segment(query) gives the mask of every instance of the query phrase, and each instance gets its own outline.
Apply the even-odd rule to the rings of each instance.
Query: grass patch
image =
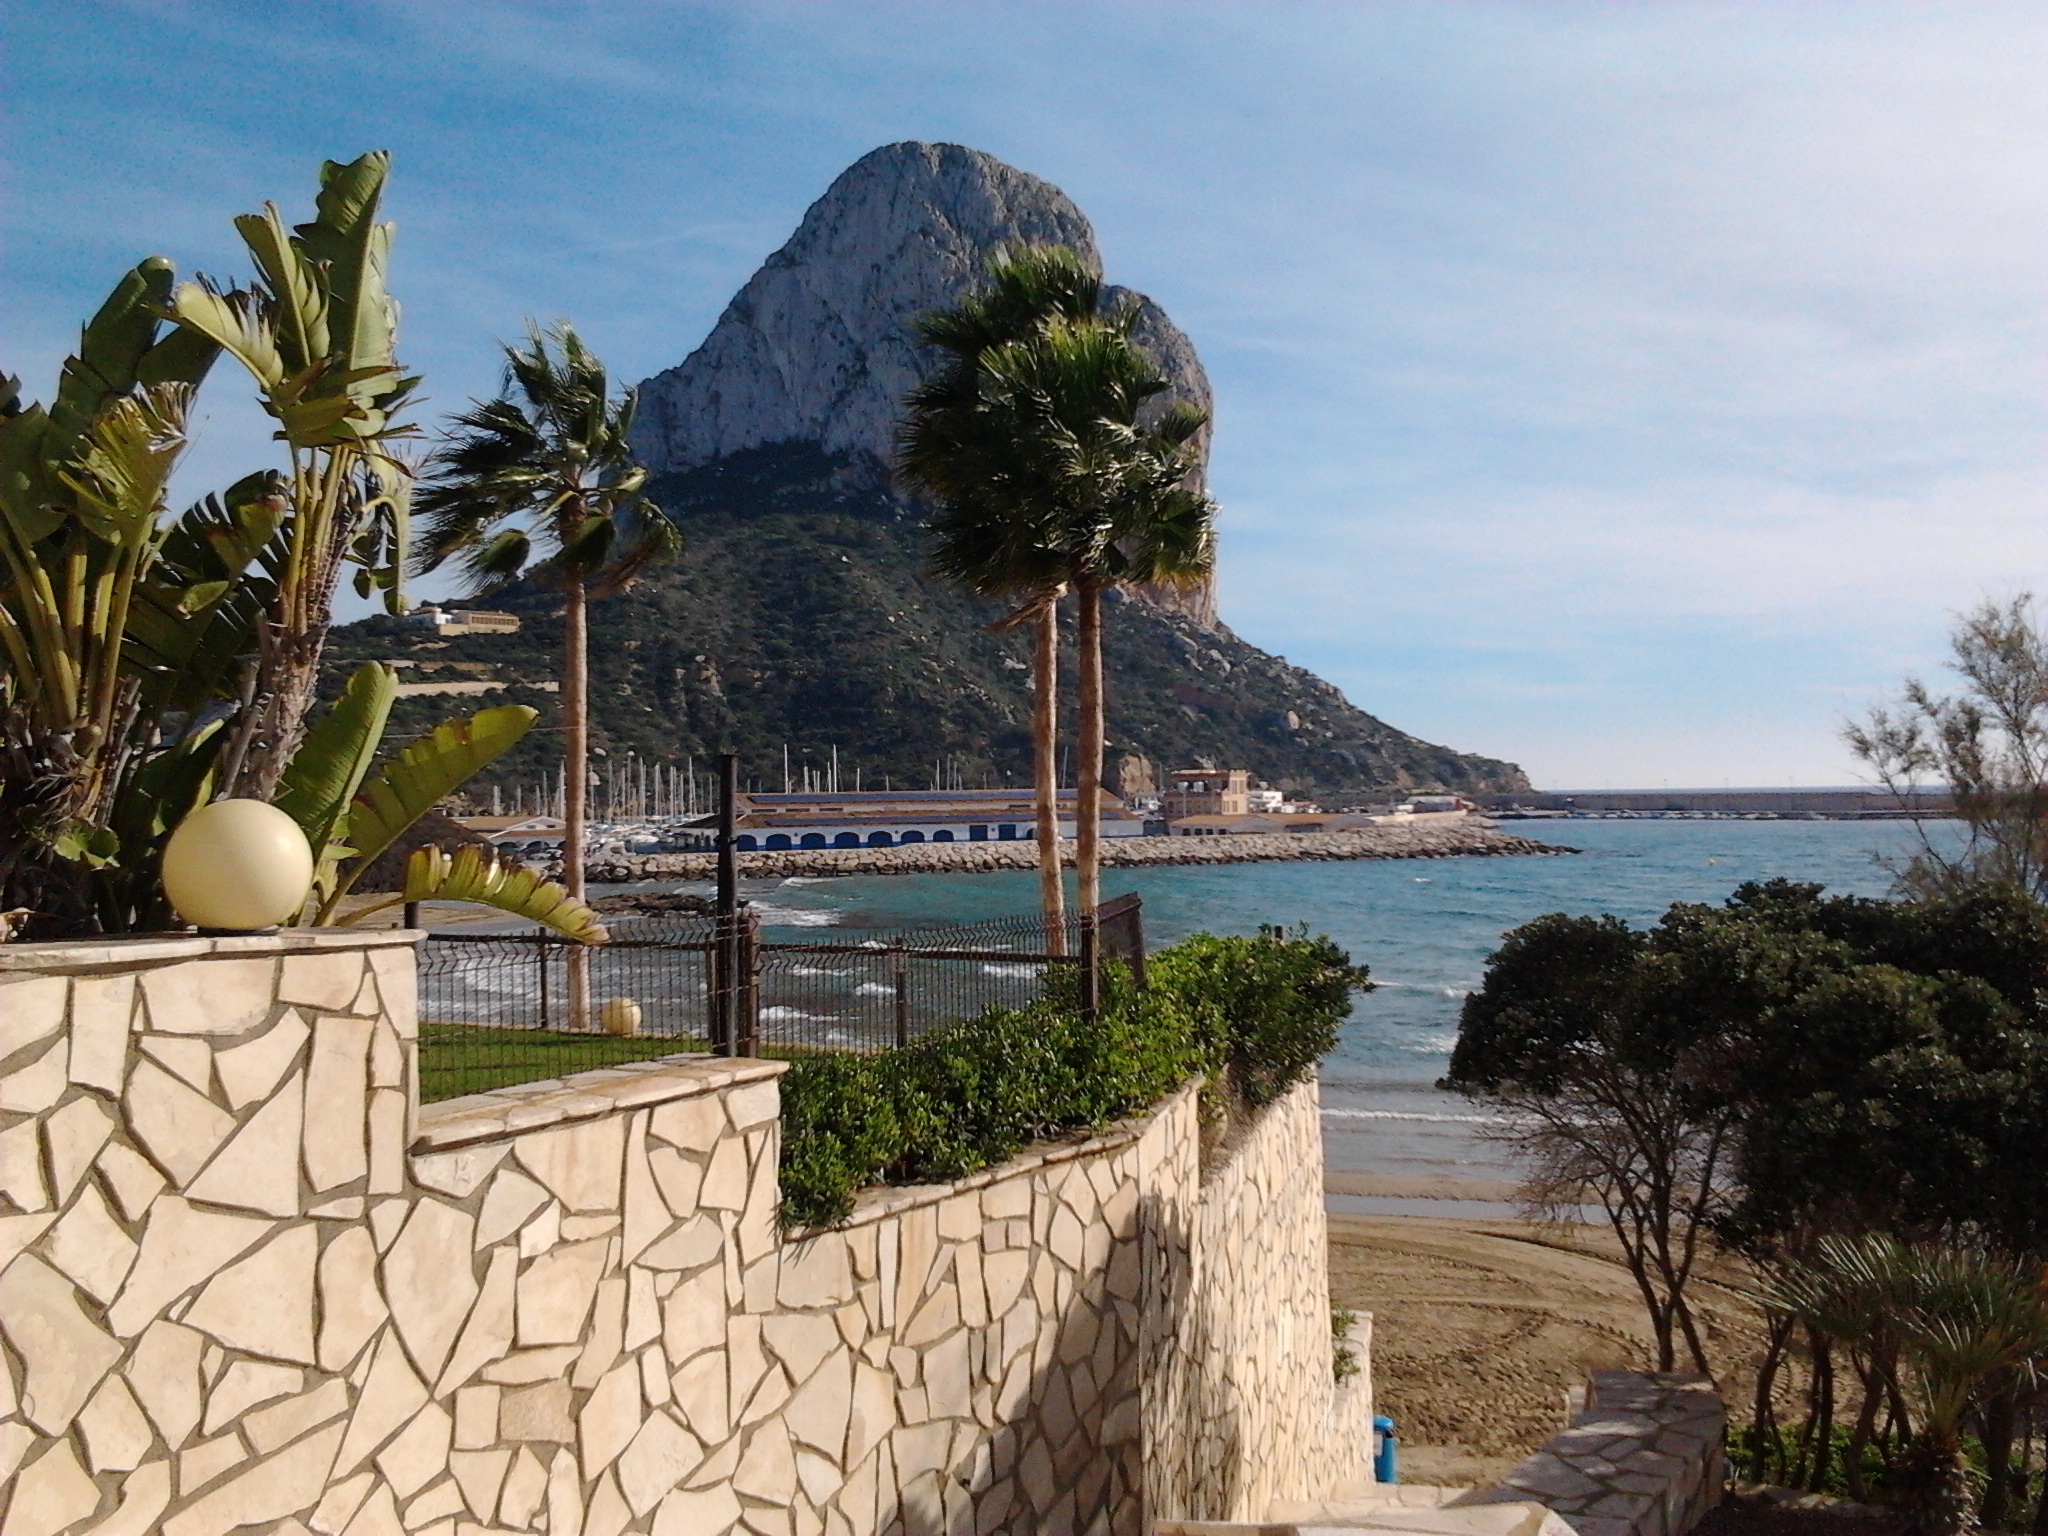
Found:
[[[611,1036],[605,1034],[428,1021],[420,1026],[419,1074],[421,1103],[429,1103],[497,1089],[556,1079],[578,1072],[678,1054],[710,1054],[710,1042],[704,1037],[668,1036]],[[761,1057],[791,1061],[842,1054],[829,1047],[794,1045],[763,1047]]]
[[[1194,936],[1151,957],[1149,987],[1139,991],[1115,965],[1107,968],[1105,1005],[1093,1023],[1082,1018],[1067,975],[1046,999],[1022,1009],[999,1009],[935,1029],[904,1047],[867,1054],[800,1046],[767,1048],[762,1054],[794,1063],[782,1081],[782,1220],[790,1228],[826,1227],[845,1218],[859,1189],[873,1184],[946,1181],[1005,1161],[1034,1141],[1092,1129],[1147,1110],[1184,1081],[1201,1075],[1240,1109],[1253,1112],[1308,1076],[1334,1043],[1353,990],[1369,986],[1365,973],[1328,939],[1270,929],[1255,937]],[[430,1022],[422,1024],[419,1057],[421,1102],[434,1102],[666,1055],[709,1052],[702,1037],[650,1037]]]
[[[589,1033],[431,1022],[421,1023],[419,1056],[420,1100],[425,1103],[565,1076],[577,1072],[680,1053],[708,1051],[708,1042],[700,1038],[602,1035]]]

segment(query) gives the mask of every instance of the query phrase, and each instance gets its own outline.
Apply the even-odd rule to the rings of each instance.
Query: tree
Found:
[[[1033,500],[1033,490],[1008,473],[1010,445],[984,394],[983,360],[993,349],[1037,334],[1055,319],[1086,320],[1101,308],[1101,280],[1066,246],[998,250],[987,265],[988,284],[952,309],[923,317],[915,325],[920,340],[944,354],[943,364],[909,396],[897,441],[903,479],[937,503],[928,526],[936,538],[932,571],[982,597],[1015,605],[1001,626],[1030,625],[1033,637],[1033,774],[1041,904],[1049,952],[1065,953],[1064,900],[1057,807],[1058,604],[1066,589],[1066,573],[1047,532],[1053,510]]]
[[[1195,585],[1213,571],[1213,502],[1188,484],[1199,466],[1197,441],[1207,416],[1187,404],[1156,405],[1170,385],[1130,335],[1137,312],[1127,304],[1105,314],[1051,321],[1036,335],[989,349],[980,366],[989,433],[1008,448],[1000,464],[1001,484],[1015,505],[1037,508],[1040,520],[1028,537],[1050,552],[1076,595],[1078,660],[1077,899],[1084,913],[1100,905],[1099,841],[1105,714],[1102,686],[1102,601],[1105,591],[1140,585]]]
[[[1510,1135],[1532,1153],[1538,1192],[1590,1183],[1665,1302],[1682,1292],[1688,1246],[1711,1237],[1770,1275],[1812,1265],[1823,1241],[1881,1235],[1916,1248],[1980,1252],[2003,1262],[2038,1264],[2048,1252],[2048,1092],[2048,907],[2008,885],[1978,886],[1947,897],[1911,902],[1825,896],[1820,887],[1779,880],[1742,886],[1720,907],[1679,903],[1646,932],[1609,918],[1544,917],[1508,935],[1465,1013],[1448,1083],[1522,1117]],[[1781,1309],[1757,1389],[1754,1470],[1821,1487],[1829,1474],[1835,1407],[1833,1348],[1849,1325]],[[1886,1335],[1849,1346],[1863,1388],[1851,1435],[1851,1478],[1872,1438],[1903,1454],[1909,1426]],[[1800,1322],[1809,1329],[1814,1368],[1807,1421],[1788,1448],[1771,1417],[1772,1385],[1789,1331]],[[1974,1405],[1990,1475],[1987,1510],[2010,1492],[2014,1394],[2010,1377],[1992,1373]],[[1668,1208],[1673,1241],[1659,1236]]]
[[[1685,1082],[1680,1059],[1699,1037],[1658,1006],[1651,939],[1611,917],[1589,918],[1551,914],[1512,932],[1489,960],[1484,986],[1467,1000],[1446,1086],[1487,1102],[1503,1117],[1501,1136],[1531,1167],[1525,1191],[1534,1206],[1573,1209],[1591,1198],[1605,1211],[1650,1318],[1661,1371],[1675,1368],[1680,1337],[1693,1370],[1711,1370],[1688,1293],[1710,1226],[1729,1196],[1731,1107]]]
[[[586,803],[588,781],[587,610],[589,602],[622,591],[647,565],[673,554],[680,542],[672,523],[644,494],[647,475],[628,444],[636,397],[629,389],[614,397],[605,367],[565,322],[546,329],[529,326],[526,346],[507,345],[504,393],[456,417],[455,429],[431,461],[415,503],[422,530],[416,567],[424,574],[456,559],[474,595],[495,591],[523,578],[562,592],[564,604],[563,710],[565,778],[564,883],[575,900],[583,898]],[[571,952],[572,1010],[580,1023],[588,1009],[582,951]]]
[[[1901,889],[1913,895],[1944,895],[1983,881],[2007,885],[2037,896],[2048,896],[2048,636],[2035,622],[2031,594],[2005,602],[1986,601],[1961,617],[1951,636],[1951,668],[1964,680],[1961,693],[1941,696],[1917,679],[1908,679],[1898,703],[1873,708],[1864,720],[1844,727],[1846,741],[1912,818],[1921,836],[1917,853],[1898,873]],[[1966,832],[1959,842],[1951,836],[1954,821],[1925,817],[1918,787],[1929,779],[1948,786],[1955,816]]]
[[[1823,1238],[1811,1257],[1786,1264],[1763,1292],[1767,1302],[1841,1343],[1863,1351],[1894,1393],[1911,1388],[1921,1423],[1895,1464],[1899,1500],[1917,1536],[1958,1536],[1971,1526],[1976,1507],[1976,1480],[1962,1444],[1965,1415],[1991,1382],[2048,1352],[2048,1314],[2037,1269],[1966,1246],[1905,1245],[1889,1234],[1873,1233],[1850,1238]]]
[[[204,279],[178,285],[167,311],[184,329],[238,359],[257,382],[260,399],[288,449],[290,469],[269,488],[282,513],[282,543],[273,569],[268,612],[254,632],[255,647],[221,774],[220,793],[269,800],[304,734],[336,590],[344,570],[354,564],[360,594],[382,589],[391,612],[402,612],[411,471],[390,446],[415,431],[397,419],[419,380],[405,376],[395,354],[398,307],[385,286],[393,225],[376,221],[390,157],[377,151],[347,164],[323,163],[314,220],[287,230],[275,205],[234,220],[259,274],[251,289],[224,288]]]
[[[183,728],[207,701],[224,646],[207,643],[235,625],[215,622],[236,605],[242,573],[275,526],[260,498],[239,498],[233,514],[213,502],[167,517],[164,491],[184,448],[189,403],[219,350],[201,337],[161,323],[175,280],[169,262],[151,257],[125,275],[86,326],[48,407],[20,402],[18,379],[0,378],[0,711],[0,908],[30,908],[44,936],[142,926],[157,910],[153,860],[163,838],[189,805],[215,749],[205,727]]]
[[[330,377],[345,361],[377,356],[375,339],[330,349],[273,393],[300,469],[312,452],[339,478],[315,491],[264,470],[172,516],[164,506],[194,392],[222,347],[208,332],[213,321],[238,320],[237,354],[262,366],[305,355],[320,327],[382,323],[380,248],[389,231],[371,220],[382,157],[350,167],[326,166],[320,219],[288,240],[275,216],[243,221],[244,232],[295,295],[288,322],[259,296],[177,288],[169,262],[151,257],[125,276],[85,328],[48,407],[20,404],[18,381],[0,379],[0,909],[29,909],[31,937],[159,930],[174,922],[159,880],[163,847],[183,818],[248,768],[251,747],[271,757],[289,688],[267,693],[243,657],[281,659],[286,587],[306,582],[335,539],[382,515],[351,501],[349,462],[374,449],[307,446],[306,434],[319,420],[364,422],[365,402],[396,397],[362,376]],[[431,806],[528,729],[533,711],[501,708],[443,724],[373,774],[397,680],[384,666],[370,665],[308,732],[301,710],[297,744],[275,765],[274,800],[302,826],[319,864],[311,921],[332,922],[355,874]],[[603,937],[593,915],[526,871],[475,858],[410,863],[404,899],[469,899],[516,911],[586,940]],[[372,548],[340,552],[366,568],[395,558],[390,525]],[[325,619],[297,632],[317,665]],[[373,249],[353,253],[334,244],[341,232]],[[181,305],[200,323],[164,324]],[[372,583],[397,586],[388,568]]]

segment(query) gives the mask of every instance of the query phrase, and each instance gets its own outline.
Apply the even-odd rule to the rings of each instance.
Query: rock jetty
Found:
[[[1121,868],[1272,862],[1559,855],[1577,850],[1469,824],[1460,826],[1384,827],[1341,832],[1218,837],[1161,837],[1110,839],[1103,843],[1103,866]],[[737,855],[741,876],[754,878],[992,872],[1036,869],[1033,842],[928,843],[903,846],[742,852]],[[715,871],[715,856],[706,852],[610,858],[587,865],[587,879],[597,882],[709,879]]]

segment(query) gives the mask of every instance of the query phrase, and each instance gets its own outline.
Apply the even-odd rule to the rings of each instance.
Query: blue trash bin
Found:
[[[1375,1444],[1373,1464],[1375,1482],[1393,1484],[1398,1482],[1397,1448],[1398,1442],[1394,1420],[1385,1416],[1376,1416],[1373,1422]]]

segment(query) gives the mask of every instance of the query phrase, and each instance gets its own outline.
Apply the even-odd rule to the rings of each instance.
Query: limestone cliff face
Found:
[[[980,278],[989,254],[1005,243],[1064,244],[1100,272],[1101,258],[1088,219],[1058,187],[960,145],[907,142],[876,149],[841,174],[807,213],[796,231],[735,296],[703,344],[679,364],[642,384],[635,439],[643,461],[658,474],[702,467],[749,449],[780,443],[814,443],[828,452],[863,455],[885,470],[904,398],[922,376],[928,360],[915,347],[910,325],[921,314],[955,304]],[[1112,288],[1111,295],[1140,305],[1137,334],[1173,383],[1173,395],[1209,410],[1212,394],[1192,345],[1159,307],[1143,296]],[[1211,628],[1217,621],[1212,587],[1184,594],[1148,594],[1153,601]]]

